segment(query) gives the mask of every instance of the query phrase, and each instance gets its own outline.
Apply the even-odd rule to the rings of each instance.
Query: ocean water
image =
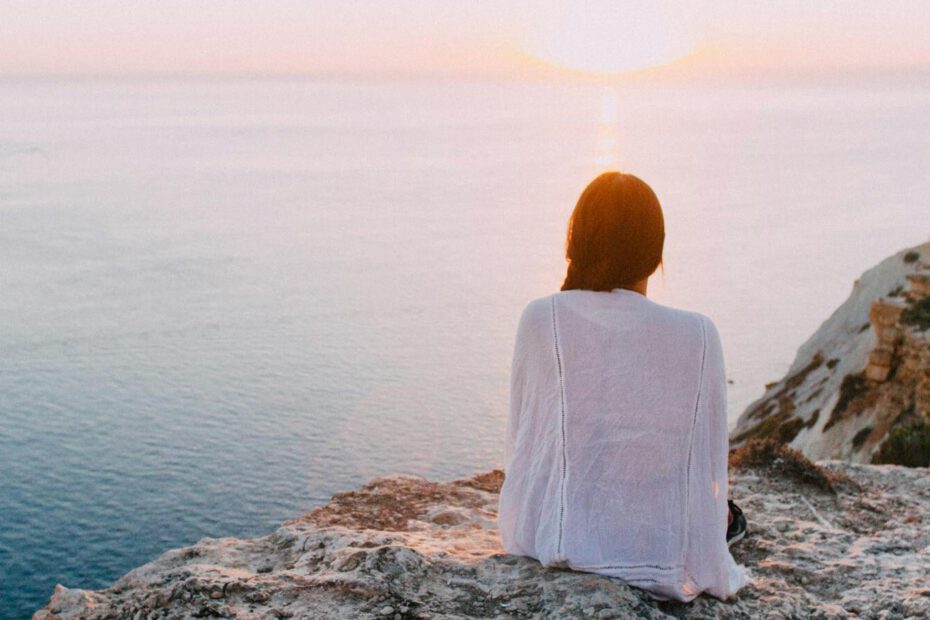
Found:
[[[605,166],[619,166],[648,180],[662,200],[667,220],[666,269],[651,280],[649,294],[662,303],[705,312],[718,324],[726,351],[731,419],[787,369],[798,346],[849,293],[854,278],[882,257],[930,236],[930,75],[885,78],[602,85],[464,81],[316,80],[0,80],[0,618],[21,618],[46,602],[55,584],[96,589],[170,548],[211,536],[256,536],[376,475],[404,472],[448,479],[500,466],[511,348],[523,304],[560,287],[565,222],[583,185]]]

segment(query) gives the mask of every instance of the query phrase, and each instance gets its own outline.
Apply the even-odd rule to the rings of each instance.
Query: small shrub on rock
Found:
[[[920,330],[925,330],[930,329],[930,297],[925,297],[909,305],[902,313],[900,319],[901,323],[908,325],[914,325],[918,326]]]
[[[923,422],[920,422],[894,428],[871,461],[877,464],[896,464],[911,467],[930,467],[930,424]]]
[[[838,399],[823,430],[826,431],[838,422],[844,419],[844,415],[852,402],[867,392],[869,387],[864,371],[859,372],[846,375],[841,382]]]
[[[799,451],[792,449],[785,444],[771,439],[752,439],[729,454],[729,466],[738,470],[750,469],[773,476],[812,486],[830,493],[836,493],[835,483],[839,481],[838,474],[825,470],[811,461]]]

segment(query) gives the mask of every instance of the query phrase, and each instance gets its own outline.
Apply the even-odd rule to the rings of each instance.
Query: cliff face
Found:
[[[895,457],[881,447],[896,433],[930,422],[930,251],[930,242],[898,252],[864,273],[856,282],[849,297],[801,347],[785,378],[768,385],[764,395],[749,406],[740,417],[730,439],[734,447],[753,437],[783,440],[813,459],[841,459],[856,462],[876,462]]]
[[[94,592],[57,587],[48,605],[34,615],[34,620],[126,618],[475,618],[923,618],[930,617],[930,471],[892,466],[864,466],[833,461],[810,477],[810,465],[747,470],[745,466],[789,462],[791,458],[761,456],[734,472],[731,491],[747,512],[750,534],[733,549],[736,559],[751,569],[754,580],[729,603],[701,596],[689,605],[656,602],[643,592],[606,577],[563,570],[545,569],[529,558],[503,555],[498,545],[495,516],[501,472],[492,472],[461,481],[441,483],[410,477],[379,478],[358,491],[335,496],[328,505],[289,522],[270,535],[259,539],[205,539],[191,547],[174,550],[127,574],[106,590]],[[829,478],[836,492],[804,482]]]

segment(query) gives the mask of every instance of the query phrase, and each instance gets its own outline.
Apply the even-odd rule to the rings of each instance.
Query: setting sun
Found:
[[[671,19],[671,14],[654,3],[640,1],[619,3],[608,0],[596,0],[585,3],[563,3],[544,18],[542,27],[528,38],[525,44],[526,52],[551,65],[596,74],[613,74],[643,69],[672,62],[692,52],[695,46],[693,38]]]

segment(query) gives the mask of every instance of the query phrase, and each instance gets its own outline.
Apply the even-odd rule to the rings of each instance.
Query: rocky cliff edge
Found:
[[[357,491],[336,495],[330,503],[287,523],[268,536],[255,539],[205,539],[192,546],[171,551],[129,573],[105,590],[93,591],[57,587],[48,605],[34,615],[34,620],[128,618],[533,618],[878,618],[885,620],[930,618],[930,470],[827,462],[816,468],[796,452],[774,442],[754,441],[733,455],[731,490],[748,515],[749,535],[732,549],[736,560],[750,568],[754,579],[730,602],[702,596],[689,604],[655,602],[647,594],[608,577],[544,568],[532,559],[505,555],[499,547],[496,518],[500,471],[446,483],[405,476],[376,479]]]
[[[893,463],[926,467],[930,462],[930,242],[899,251],[862,274],[854,284],[850,296],[800,348],[786,376],[766,386],[765,393],[741,415],[731,437],[732,447],[752,438],[770,438],[787,443],[814,459],[839,459],[865,463]]]

